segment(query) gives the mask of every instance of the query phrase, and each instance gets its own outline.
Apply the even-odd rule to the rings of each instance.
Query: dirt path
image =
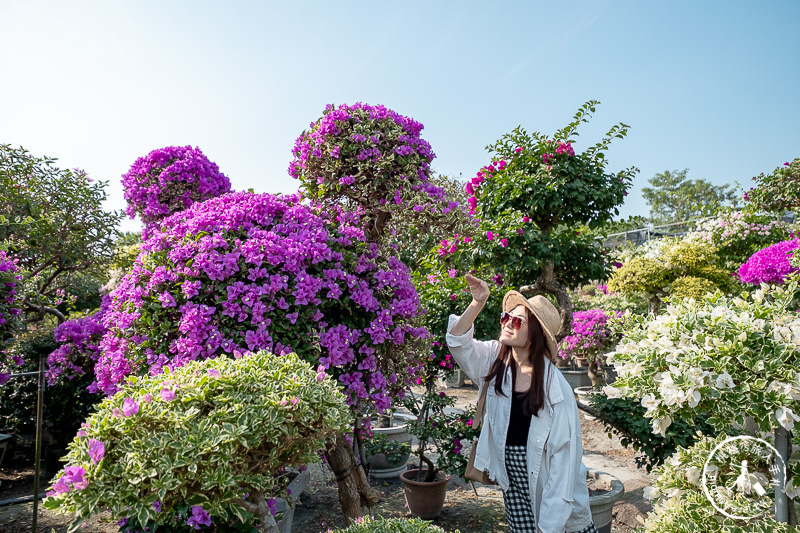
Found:
[[[615,435],[610,438],[600,421],[585,417],[582,412],[581,417],[585,466],[607,472],[619,478],[625,486],[625,496],[615,505],[612,533],[629,533],[639,525],[637,517],[646,514],[651,508],[648,502],[642,498],[642,489],[650,483],[651,478],[643,468],[636,467],[633,451],[622,446]],[[448,485],[447,497],[442,515],[434,522],[447,531],[458,530],[462,533],[507,530],[501,492],[494,487],[477,486],[477,495],[470,485],[460,479],[451,479]],[[334,477],[328,468],[314,464],[310,469],[311,480],[294,511],[293,531],[305,533],[323,533],[333,527],[343,527],[345,523],[339,503]],[[372,514],[390,517],[410,517],[405,505],[405,499],[399,478],[384,480],[372,479],[370,483],[381,491],[382,501],[372,510]],[[31,503],[0,507],[0,533],[19,533],[31,531]],[[29,493],[30,477],[24,469],[11,469],[7,463],[6,468],[0,468],[0,500]],[[44,533],[66,533],[72,517],[44,511],[40,506],[38,531]],[[456,407],[473,406],[477,399],[477,388],[468,382],[463,386],[446,389],[456,400]],[[87,522],[81,532],[117,533],[118,527],[102,515]]]

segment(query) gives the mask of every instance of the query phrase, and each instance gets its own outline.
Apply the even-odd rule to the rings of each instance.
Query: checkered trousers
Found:
[[[511,533],[536,533],[536,522],[530,497],[527,468],[527,457],[526,445],[506,446],[505,457],[505,464],[509,479],[509,489],[503,493],[507,520]],[[577,533],[598,533],[593,523]]]

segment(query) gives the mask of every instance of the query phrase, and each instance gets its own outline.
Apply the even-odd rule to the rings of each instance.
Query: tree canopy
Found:
[[[713,184],[703,179],[691,179],[687,178],[688,168],[678,171],[666,171],[658,173],[648,180],[650,187],[642,187],[642,196],[650,207],[650,220],[657,224],[665,224],[715,215],[722,207],[737,207],[739,198],[737,187],[728,184],[719,186]]]

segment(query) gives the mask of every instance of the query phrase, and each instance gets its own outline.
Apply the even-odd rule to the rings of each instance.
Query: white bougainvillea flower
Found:
[[[775,416],[779,424],[788,431],[792,430],[794,426],[794,423],[800,421],[800,417],[799,417],[789,408],[782,406],[775,410]]]
[[[652,422],[653,429],[653,433],[660,434],[661,436],[665,436],[666,429],[672,424],[672,418],[667,415],[666,417],[654,419]]]
[[[715,385],[717,389],[730,388],[734,388],[735,384],[730,374],[725,371],[717,376],[715,381]]]

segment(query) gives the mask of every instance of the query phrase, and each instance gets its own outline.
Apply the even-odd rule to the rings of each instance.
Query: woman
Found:
[[[475,467],[486,472],[502,488],[508,523],[512,532],[553,533],[577,532],[596,533],[590,512],[585,468],[582,463],[581,429],[576,403],[570,386],[550,360],[558,353],[555,335],[561,324],[559,313],[547,299],[541,296],[525,299],[518,291],[509,291],[504,297],[499,340],[474,341],[472,324],[490,296],[487,283],[468,274],[466,278],[473,300],[461,316],[451,315],[446,338],[451,353],[461,368],[474,382],[487,389],[486,406],[474,462]]]

